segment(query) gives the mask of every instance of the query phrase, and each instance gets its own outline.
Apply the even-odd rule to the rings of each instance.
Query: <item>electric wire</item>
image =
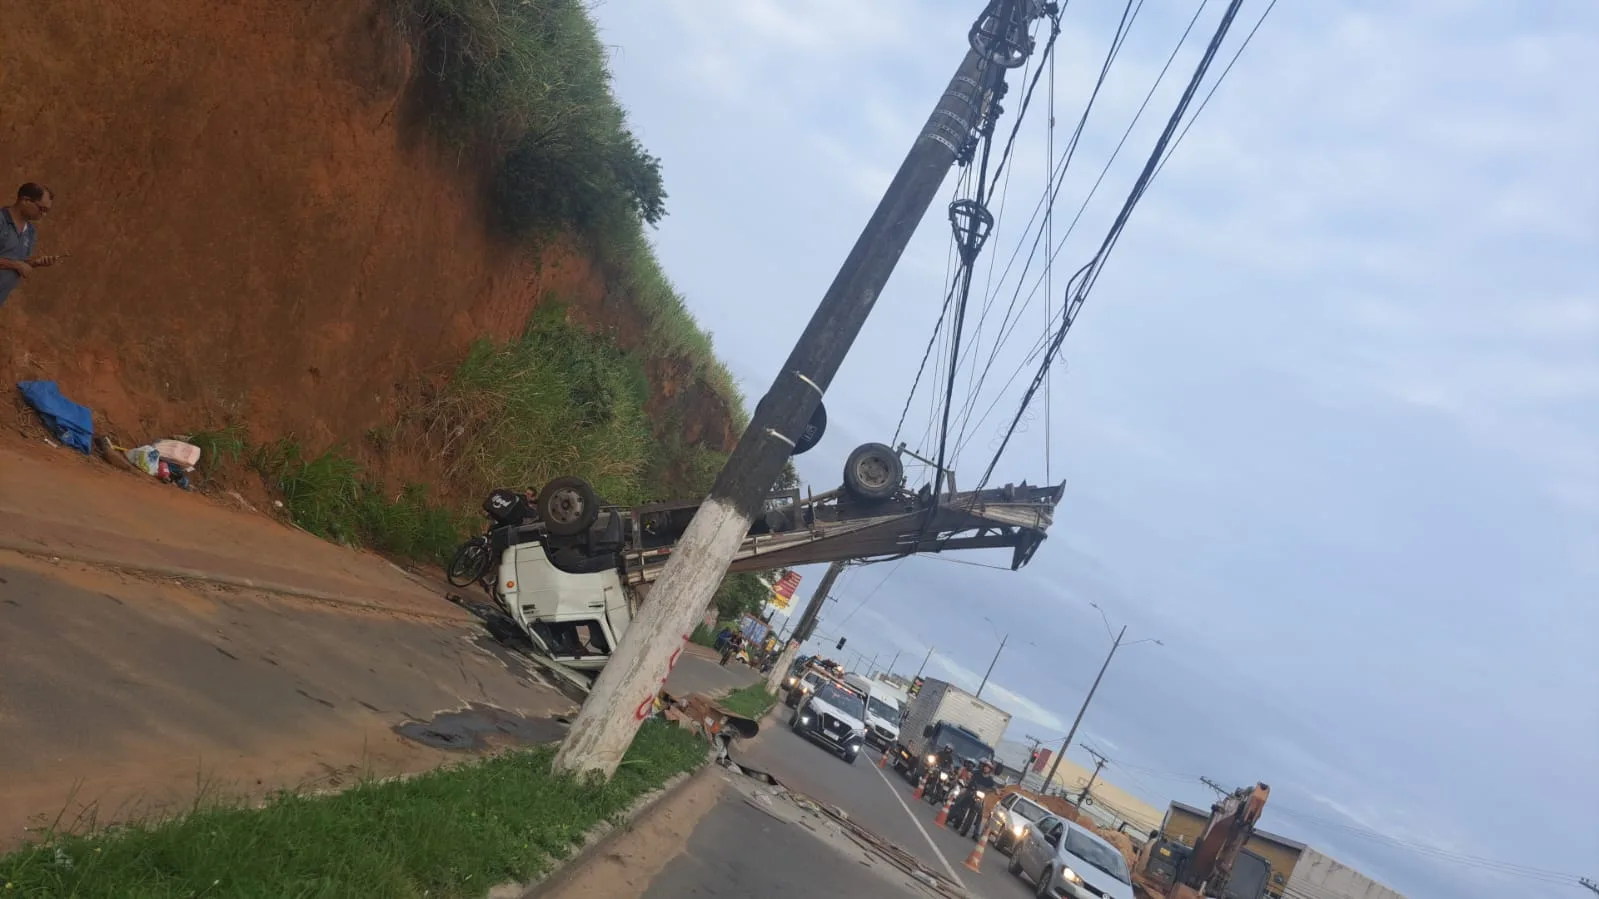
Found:
[[[1061,324],[1052,339],[1039,371],[1025,393],[1019,408],[979,483],[979,489],[988,482],[1045,375],[1111,252],[1114,248],[1134,209],[1146,190],[1161,159],[1237,15],[1243,0],[1231,0],[1191,79],[1145,165],[1099,249],[1068,283]]]

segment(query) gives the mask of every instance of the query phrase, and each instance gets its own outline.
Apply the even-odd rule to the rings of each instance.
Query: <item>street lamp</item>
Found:
[[[1058,754],[1054,758],[1049,772],[1044,781],[1044,788],[1047,790],[1055,775],[1061,759],[1066,753],[1103,676],[1118,648],[1122,645],[1126,629],[1125,624],[1116,635],[1112,646],[1075,718]],[[1150,642],[1164,647],[1163,641],[1153,638],[1145,638],[1125,644],[1130,646],[1140,643]],[[1096,603],[1089,604],[1099,611],[1109,634],[1110,624],[1104,610]]]
[[[990,624],[996,636],[1001,637],[999,646],[975,694],[979,698],[1008,640],[1008,633],[1002,636],[999,633],[997,626],[990,618],[984,616],[984,620]],[[1037,644],[1026,640],[1027,644],[1036,648]]]

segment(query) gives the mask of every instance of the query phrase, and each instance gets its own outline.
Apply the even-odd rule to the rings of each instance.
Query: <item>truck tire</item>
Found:
[[[873,501],[881,501],[891,498],[899,490],[903,477],[903,464],[893,449],[883,443],[867,443],[857,447],[849,456],[844,467],[844,486],[849,492],[862,499]]]
[[[583,479],[575,477],[563,477],[552,480],[542,489],[537,498],[538,512],[550,534],[557,536],[572,536],[583,533],[595,523],[599,513],[599,498],[593,487]]]

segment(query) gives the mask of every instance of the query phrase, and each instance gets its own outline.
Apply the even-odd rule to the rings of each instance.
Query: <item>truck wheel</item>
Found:
[[[583,479],[575,477],[563,477],[552,480],[540,493],[537,499],[538,511],[549,533],[556,536],[572,536],[582,533],[592,526],[597,519],[599,511],[599,498],[594,488]]]
[[[844,471],[844,485],[848,491],[863,499],[877,501],[889,499],[897,492],[903,479],[903,465],[897,454],[889,446],[879,443],[867,443],[856,448],[848,457]]]

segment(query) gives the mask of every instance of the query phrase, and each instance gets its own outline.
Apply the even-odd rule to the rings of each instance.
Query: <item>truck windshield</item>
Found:
[[[947,744],[951,746],[957,758],[980,762],[993,756],[992,749],[975,738],[949,727],[942,727],[934,736],[934,743],[938,750]]]
[[[899,717],[899,709],[897,705],[885,701],[874,696],[868,696],[868,705],[870,714],[876,717],[897,724]]]

